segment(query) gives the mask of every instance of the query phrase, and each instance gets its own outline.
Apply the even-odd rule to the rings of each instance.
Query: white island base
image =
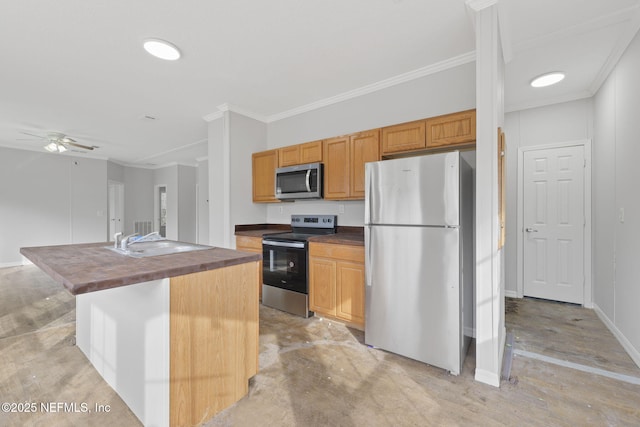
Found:
[[[258,372],[258,261],[228,267],[77,295],[76,304],[77,345],[105,380],[118,394],[145,426],[199,425],[248,393],[248,380]]]

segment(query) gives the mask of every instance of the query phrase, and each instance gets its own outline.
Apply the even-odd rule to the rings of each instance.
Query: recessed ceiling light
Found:
[[[145,50],[152,55],[158,58],[166,60],[176,60],[180,58],[181,54],[177,47],[170,43],[159,39],[146,39],[143,45]]]
[[[549,86],[557,83],[561,81],[565,78],[565,74],[561,72],[550,72],[552,73],[547,73],[535,78],[530,82],[531,86],[535,88],[539,88]]]

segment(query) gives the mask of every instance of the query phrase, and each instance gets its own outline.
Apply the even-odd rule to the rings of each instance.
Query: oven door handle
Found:
[[[311,192],[310,181],[311,169],[308,169],[306,173],[306,186],[307,192]]]
[[[303,242],[287,242],[271,241],[267,241],[263,240],[262,243],[266,246],[282,247],[304,249],[305,247],[305,243]]]

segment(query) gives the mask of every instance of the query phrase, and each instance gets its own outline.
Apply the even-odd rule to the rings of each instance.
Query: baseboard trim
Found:
[[[0,268],[4,268],[15,267],[25,265],[21,262],[11,262],[9,263],[0,263]]]
[[[628,354],[638,367],[640,367],[640,352],[633,345],[622,333],[597,304],[593,303],[593,309],[597,315],[600,319],[607,327],[613,334],[623,347]]]
[[[500,374],[479,369],[475,369],[475,380],[482,383],[496,387],[500,387]]]
[[[517,293],[517,291],[513,290],[506,290],[505,288],[505,297],[514,298],[518,298]]]

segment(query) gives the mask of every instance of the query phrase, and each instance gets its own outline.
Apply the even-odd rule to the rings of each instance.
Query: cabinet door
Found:
[[[415,150],[424,149],[426,145],[425,134],[425,121],[421,120],[382,128],[382,155]]]
[[[364,306],[364,273],[364,265],[360,263],[346,262],[339,261],[337,265],[336,300],[336,316],[341,319],[363,326],[365,313]]]
[[[427,148],[433,148],[472,143],[476,140],[476,110],[470,110],[436,117],[426,120],[426,144]]]
[[[323,149],[322,140],[318,141],[310,142],[299,145],[300,155],[300,163],[303,164],[311,163],[322,162],[323,158]]]
[[[278,201],[275,196],[275,171],[278,166],[278,150],[270,150],[268,151],[253,153],[252,158],[253,197],[253,202],[274,202]]]
[[[294,165],[301,164],[300,159],[300,147],[301,146],[297,145],[290,146],[284,147],[278,149],[279,163],[278,167],[282,167]]]
[[[310,310],[319,313],[335,316],[336,312],[335,300],[336,298],[336,262],[331,260],[310,257],[309,268],[309,288]]]
[[[262,254],[262,237],[236,236],[236,249],[239,251],[249,252]],[[259,264],[258,284],[257,284],[259,291],[259,299],[262,299],[263,267],[262,259],[261,261],[260,259]]]
[[[380,130],[374,130],[351,135],[350,158],[350,198],[355,199],[364,199],[365,193],[365,163],[380,160],[379,141]]]
[[[328,139],[324,141],[324,151],[323,155],[324,163],[324,199],[344,199],[349,197],[349,165],[350,163],[349,136]]]

